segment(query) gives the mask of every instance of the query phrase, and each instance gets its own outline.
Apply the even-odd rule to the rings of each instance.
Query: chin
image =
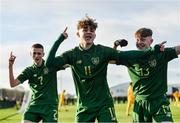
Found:
[[[33,62],[36,64],[37,65],[41,62],[38,60]]]
[[[143,50],[147,48],[144,47],[137,47],[138,50]]]
[[[86,41],[87,44],[92,44],[94,42],[92,41]]]
[[[147,49],[147,47],[142,47],[141,50],[143,50]]]

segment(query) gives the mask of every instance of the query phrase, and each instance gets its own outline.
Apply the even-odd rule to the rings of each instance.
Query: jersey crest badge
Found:
[[[46,74],[48,74],[49,71],[47,67],[43,69],[43,73]]]
[[[157,63],[156,59],[153,59],[149,61],[148,62],[150,66],[150,67],[154,68],[152,67],[156,67]]]
[[[98,65],[99,63],[99,57],[94,57],[92,58],[91,59],[91,60],[94,65]]]
[[[135,70],[138,71],[140,67],[139,64],[135,64],[133,65]]]

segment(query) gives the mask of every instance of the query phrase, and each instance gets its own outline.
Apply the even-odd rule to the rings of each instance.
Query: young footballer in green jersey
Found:
[[[24,81],[28,80],[28,83],[32,91],[32,96],[31,101],[24,115],[24,123],[38,122],[42,119],[42,122],[57,122],[58,114],[58,103],[57,82],[57,78],[56,74],[59,69],[62,69],[58,67],[57,68],[47,67],[44,64],[43,55],[44,57],[44,50],[42,45],[40,44],[35,44],[33,45],[32,45],[30,54],[33,60],[33,65],[30,66],[24,69],[22,73],[16,78],[14,78],[13,69],[13,65],[16,58],[11,52],[9,60],[9,76],[10,86],[13,87],[23,83]]]
[[[166,96],[167,88],[167,68],[168,62],[174,59],[175,58],[177,58],[180,53],[180,45],[174,47],[168,48],[164,48],[164,51],[159,53],[153,53],[147,57],[131,60],[122,64],[127,66],[128,67],[128,71],[132,81],[133,81],[133,89],[135,97],[135,100],[133,112],[133,121],[136,122],[152,122],[153,118],[155,122],[173,122],[172,116],[169,105],[169,101]],[[153,41],[152,34],[153,33],[151,29],[147,28],[140,28],[140,29],[136,31],[135,35],[136,41],[136,45],[139,50],[146,50],[151,48],[151,45]],[[117,64],[119,64],[118,61]],[[117,47],[116,45],[115,48]]]
[[[98,122],[117,122],[115,114],[114,106],[112,96],[111,96],[107,81],[107,68],[109,60],[116,60],[118,59],[125,62],[128,59],[132,59],[144,56],[154,51],[153,50],[145,51],[136,51],[120,52],[112,48],[100,45],[95,45],[94,40],[96,36],[96,32],[97,24],[94,19],[87,17],[79,21],[77,25],[77,35],[80,41],[80,44],[71,50],[64,52],[62,55],[55,57],[55,54],[60,44],[64,39],[64,35],[68,35],[66,34],[67,27],[64,32],[58,39],[54,44],[49,53],[46,63],[47,66],[61,66],[68,63],[71,67],[76,90],[77,98],[77,103],[76,122],[93,122],[97,119]]]

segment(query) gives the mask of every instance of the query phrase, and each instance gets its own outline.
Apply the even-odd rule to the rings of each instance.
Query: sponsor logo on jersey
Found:
[[[34,74],[33,77],[37,77],[37,74]]]
[[[47,67],[43,69],[43,73],[46,74],[48,74],[49,71]]]
[[[82,64],[82,60],[78,60],[77,62],[76,60],[76,64]]]
[[[86,80],[84,79],[80,81],[84,83]]]
[[[94,65],[100,64],[99,63],[99,57],[92,57],[91,60]]]

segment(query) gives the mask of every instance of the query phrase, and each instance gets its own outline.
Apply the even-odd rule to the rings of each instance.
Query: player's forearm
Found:
[[[9,66],[9,79],[10,85],[11,87],[15,87],[15,86],[19,85],[19,81],[16,79],[14,79],[13,68],[12,66]]]
[[[177,55],[179,55],[180,53],[180,45],[174,47]]]
[[[114,45],[113,48],[113,49],[117,49],[118,46]]]
[[[151,47],[145,50],[132,51],[137,53],[135,53],[135,56],[132,56],[132,58],[135,57],[136,58],[142,58],[142,57],[150,55],[154,53],[158,53],[163,52],[164,48],[163,50],[161,49],[162,47],[158,44],[153,47],[155,48],[151,48]]]
[[[119,56],[118,54],[119,58],[119,59],[130,60],[139,59],[137,58],[142,58],[153,53],[155,51],[151,49],[147,49],[149,50],[137,50],[123,51],[119,52]]]
[[[59,45],[63,42],[65,38],[63,34],[62,33],[56,42],[55,40],[55,42],[50,50],[45,63],[46,66],[52,66],[55,59],[55,55],[58,49]]]

